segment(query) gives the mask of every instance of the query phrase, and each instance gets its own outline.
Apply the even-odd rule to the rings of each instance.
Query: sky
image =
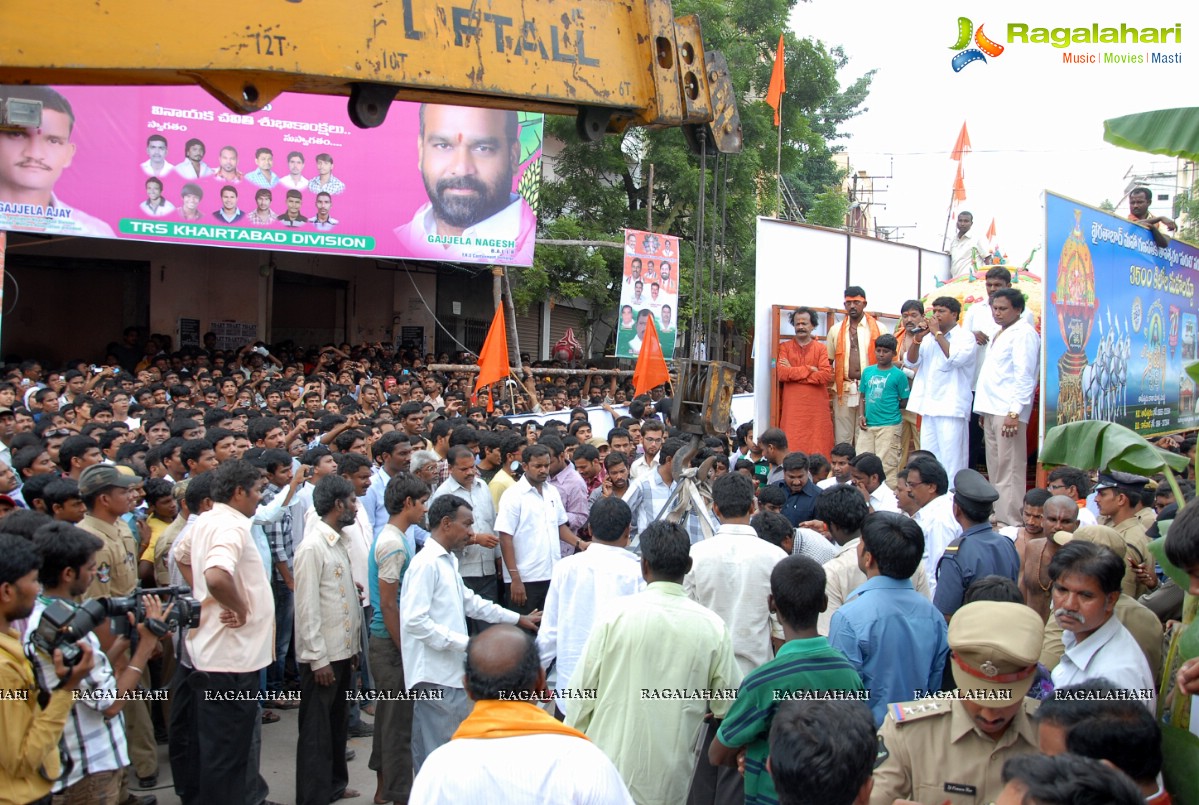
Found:
[[[1014,262],[1021,263],[1045,238],[1040,195],[1045,189],[1098,206],[1105,199],[1120,203],[1130,167],[1140,170],[1174,163],[1171,159],[1119,148],[1103,142],[1103,120],[1125,114],[1199,104],[1193,78],[1199,65],[1199,3],[1147,4],[1061,0],[1054,2],[952,3],[936,0],[915,4],[860,0],[854,3],[814,0],[798,3],[789,21],[792,33],[843,47],[850,60],[840,76],[843,87],[870,69],[877,69],[864,113],[847,123],[844,144],[854,169],[889,178],[875,179],[875,216],[880,225],[916,227],[900,230],[905,243],[941,249],[956,167],[949,155],[964,120],[974,149],[963,161],[967,197],[959,208],[971,211],[982,233],[995,218],[998,243]],[[1065,50],[1049,45],[1006,41],[1010,22],[1034,28],[1147,27],[1164,28],[1182,24],[1182,44],[1073,44]],[[961,16],[1006,48],[999,56],[968,64],[956,74],[951,66]],[[1146,63],[1063,64],[1062,54],[1142,54]],[[1181,54],[1182,64],[1151,64],[1149,53]]]

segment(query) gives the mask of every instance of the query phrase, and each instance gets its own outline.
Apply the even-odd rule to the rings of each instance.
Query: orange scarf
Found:
[[[838,403],[842,402],[844,395],[843,387],[847,368],[848,326],[850,320],[848,315],[841,320],[839,335],[835,355],[835,382]],[[881,333],[876,319],[868,313],[864,313],[864,320],[869,328],[870,336],[867,348],[867,361],[862,364],[862,368],[876,363],[875,350],[875,342]]]
[[[479,700],[475,702],[472,712],[460,725],[450,738],[454,739],[465,738],[484,739],[513,737],[541,734],[558,734],[589,740],[583,733],[560,722],[536,705],[522,701]]]

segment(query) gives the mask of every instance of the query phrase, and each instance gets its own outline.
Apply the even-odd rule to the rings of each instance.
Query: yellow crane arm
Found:
[[[576,116],[580,134],[589,139],[635,127],[689,127],[689,139],[702,129],[716,151],[739,152],[742,135],[727,69],[719,54],[704,52],[699,21],[695,16],[674,17],[670,0],[258,0],[205,0],[201,4],[138,0],[66,0],[51,7],[21,2],[0,3],[0,84],[200,85],[239,114],[258,111],[284,91],[349,96],[350,119],[363,128],[381,124],[392,99],[527,110]]]

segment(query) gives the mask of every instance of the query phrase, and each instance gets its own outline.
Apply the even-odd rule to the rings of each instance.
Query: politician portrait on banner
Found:
[[[677,334],[678,286],[678,270],[677,266],[678,240],[675,236],[626,229],[623,279],[621,287],[616,344],[616,357],[634,358],[638,356],[648,323],[652,317],[665,357],[669,360],[673,355]]]

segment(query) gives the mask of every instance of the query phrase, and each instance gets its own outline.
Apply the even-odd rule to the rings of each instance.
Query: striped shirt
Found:
[[[718,741],[731,748],[746,748],[744,784],[746,805],[764,805],[778,803],[778,798],[765,764],[769,753],[768,738],[773,716],[781,702],[786,700],[780,693],[799,691],[863,691],[864,687],[858,674],[841,653],[834,649],[824,637],[789,640],[778,651],[774,658],[746,676],[739,690],[736,700],[722,722],[717,735]]]
[[[57,793],[93,774],[121,769],[129,765],[124,716],[121,712],[109,719],[102,712],[117,702],[117,682],[111,665],[93,632],[82,638],[91,646],[94,665],[79,687],[79,697],[72,706],[64,728],[60,747],[71,761],[63,765],[70,768],[62,778],[54,782],[52,792]],[[33,647],[29,636],[36,628],[46,607],[54,600],[39,595],[27,625],[24,640],[26,655],[32,667],[40,690],[52,691],[60,686],[53,662],[45,653]]]

